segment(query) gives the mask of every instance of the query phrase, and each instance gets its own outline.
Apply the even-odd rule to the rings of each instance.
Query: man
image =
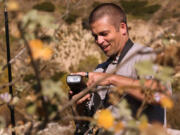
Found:
[[[118,6],[114,4],[110,3],[106,3],[100,5],[93,10],[90,15],[89,20],[90,27],[93,35],[97,44],[108,57],[109,57],[107,61],[97,66],[95,72],[88,72],[88,79],[87,86],[89,87],[98,81],[101,80],[98,84],[98,86],[116,86],[114,87],[123,86],[131,86],[135,89],[130,88],[126,90],[126,96],[124,97],[128,102],[133,116],[135,117],[138,109],[140,106],[143,100],[145,100],[145,95],[141,92],[141,88],[139,77],[135,68],[135,64],[141,61],[146,60],[152,60],[156,57],[154,53],[145,53],[148,52],[154,52],[151,48],[139,45],[140,44],[134,44],[129,37],[126,16],[123,10]],[[159,104],[159,99],[165,95],[160,93],[156,92],[153,102],[149,103],[147,109],[143,110],[143,114],[146,114],[150,123],[155,121],[164,124],[165,119],[165,113],[163,108]],[[171,89],[164,86],[160,86],[157,82],[152,79],[152,76],[146,76],[144,86],[151,89],[155,90],[159,89],[165,91],[165,93],[170,94],[169,89]],[[107,100],[110,89],[107,88],[106,90],[98,91],[98,95],[100,96],[101,102],[104,107],[109,107],[110,105]],[[94,99],[92,95],[88,94],[80,99],[77,103],[78,105],[82,103],[91,97],[91,102],[92,104]],[[76,73],[81,75],[86,77],[86,72],[80,72]],[[116,73],[112,73],[113,70]]]

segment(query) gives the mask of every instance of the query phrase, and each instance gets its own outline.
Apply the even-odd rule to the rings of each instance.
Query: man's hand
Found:
[[[91,87],[93,85],[97,83],[97,85],[102,85],[102,86],[106,85],[110,85],[111,84],[110,81],[110,76],[113,76],[110,74],[105,73],[93,72],[89,72],[88,75],[87,87]],[[77,101],[77,104],[80,104],[86,101],[90,100],[91,96],[91,94],[88,94],[86,95]],[[86,75],[87,77],[87,73],[85,72],[78,72],[76,73],[70,73],[73,75],[80,75],[85,77]],[[69,93],[72,97],[72,99],[78,96],[79,96],[79,94],[73,95],[73,91],[70,91]]]
[[[112,74],[103,73],[97,72],[90,72],[88,73],[88,77],[87,86],[89,87],[96,83],[99,85],[103,85],[102,86],[106,85],[110,85],[111,84],[111,80]],[[79,72],[75,73],[72,74],[82,75],[80,76],[86,76],[87,75],[86,72]]]
[[[86,94],[85,96],[80,99],[75,103],[80,104],[81,104],[86,101],[89,101],[91,97],[91,95],[90,94]],[[77,97],[78,96],[80,95],[78,94],[73,95],[73,91],[70,90],[69,93],[72,98],[73,99]]]

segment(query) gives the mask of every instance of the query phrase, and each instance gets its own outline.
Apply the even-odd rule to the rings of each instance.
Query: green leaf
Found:
[[[173,69],[169,67],[165,67],[159,66],[158,71],[155,75],[154,77],[159,80],[163,82],[165,84],[168,82],[172,82],[172,79],[173,81],[172,75],[174,71]]]
[[[150,61],[142,61],[136,64],[135,67],[137,71],[139,76],[143,76],[154,75],[155,73],[155,71],[153,69],[153,65],[152,61],[148,60]]]
[[[139,118],[140,123],[141,122],[145,121],[148,122],[147,116],[143,115]]]
[[[36,111],[36,107],[37,109],[36,104],[32,103],[28,105],[26,109],[27,111],[27,113],[31,114],[31,115],[35,113]]]
[[[30,31],[34,31],[36,29],[37,25],[35,22],[31,22],[28,26],[28,28]]]
[[[170,43],[168,39],[162,39],[162,43],[165,45],[169,45],[169,43]]]
[[[119,115],[118,113],[120,119],[121,118],[125,118],[125,120],[127,120],[131,119],[131,111],[128,107],[128,104],[126,100],[122,100],[117,106],[119,110]]]
[[[28,24],[30,20],[36,20],[37,16],[37,11],[36,10],[32,10],[30,11],[23,17],[22,22],[23,22],[22,26],[24,27]]]
[[[31,31],[31,35],[33,35],[32,31],[33,33],[35,30],[44,28],[48,29],[52,29],[54,30],[58,28],[58,24],[55,24],[54,21],[55,20],[54,16],[52,16],[48,14],[43,14],[35,10],[32,10],[27,13],[26,14],[23,18],[22,21],[22,25],[24,29]],[[27,34],[30,35],[30,33]]]
[[[172,75],[174,71],[172,68],[164,66],[160,66],[156,65],[157,70],[156,68],[156,70],[153,68],[154,66],[152,62],[150,61],[142,61],[135,65],[135,67],[137,71],[139,76],[142,77],[149,76],[153,76],[153,78],[158,80],[165,84],[168,82],[172,82],[173,78],[172,79]]]
[[[137,122],[134,120],[130,120],[129,122],[128,120],[127,126],[132,127],[137,127]]]
[[[56,95],[58,95],[59,98],[63,98],[67,96],[66,95],[62,88],[62,84],[59,80],[59,82],[54,82],[51,80],[46,80],[42,82],[42,85],[43,91],[42,91],[44,96],[46,96],[50,98],[52,98]]]

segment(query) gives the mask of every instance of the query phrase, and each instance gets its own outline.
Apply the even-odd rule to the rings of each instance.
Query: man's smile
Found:
[[[103,49],[103,51],[107,52],[110,48],[110,44],[103,46],[100,47]]]
[[[110,49],[110,45],[106,46],[102,49],[106,52]]]

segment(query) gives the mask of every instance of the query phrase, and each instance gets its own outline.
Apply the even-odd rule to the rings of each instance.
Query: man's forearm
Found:
[[[124,91],[137,99],[142,101],[145,100],[145,96],[143,92],[142,91],[142,86],[140,82],[140,80],[138,80],[122,76],[118,75],[113,75],[109,77],[111,84],[117,87],[126,87],[128,88]],[[158,95],[161,96],[165,96],[164,92],[165,93],[169,95],[171,95],[169,94],[171,93],[166,90],[165,92],[165,87],[164,87],[157,82],[158,81],[152,80],[145,80],[143,88],[144,86],[145,88],[153,90],[157,92],[160,90],[160,91],[164,91]],[[155,100],[152,99],[150,102],[149,100],[146,102],[152,103],[159,104],[159,102]]]

